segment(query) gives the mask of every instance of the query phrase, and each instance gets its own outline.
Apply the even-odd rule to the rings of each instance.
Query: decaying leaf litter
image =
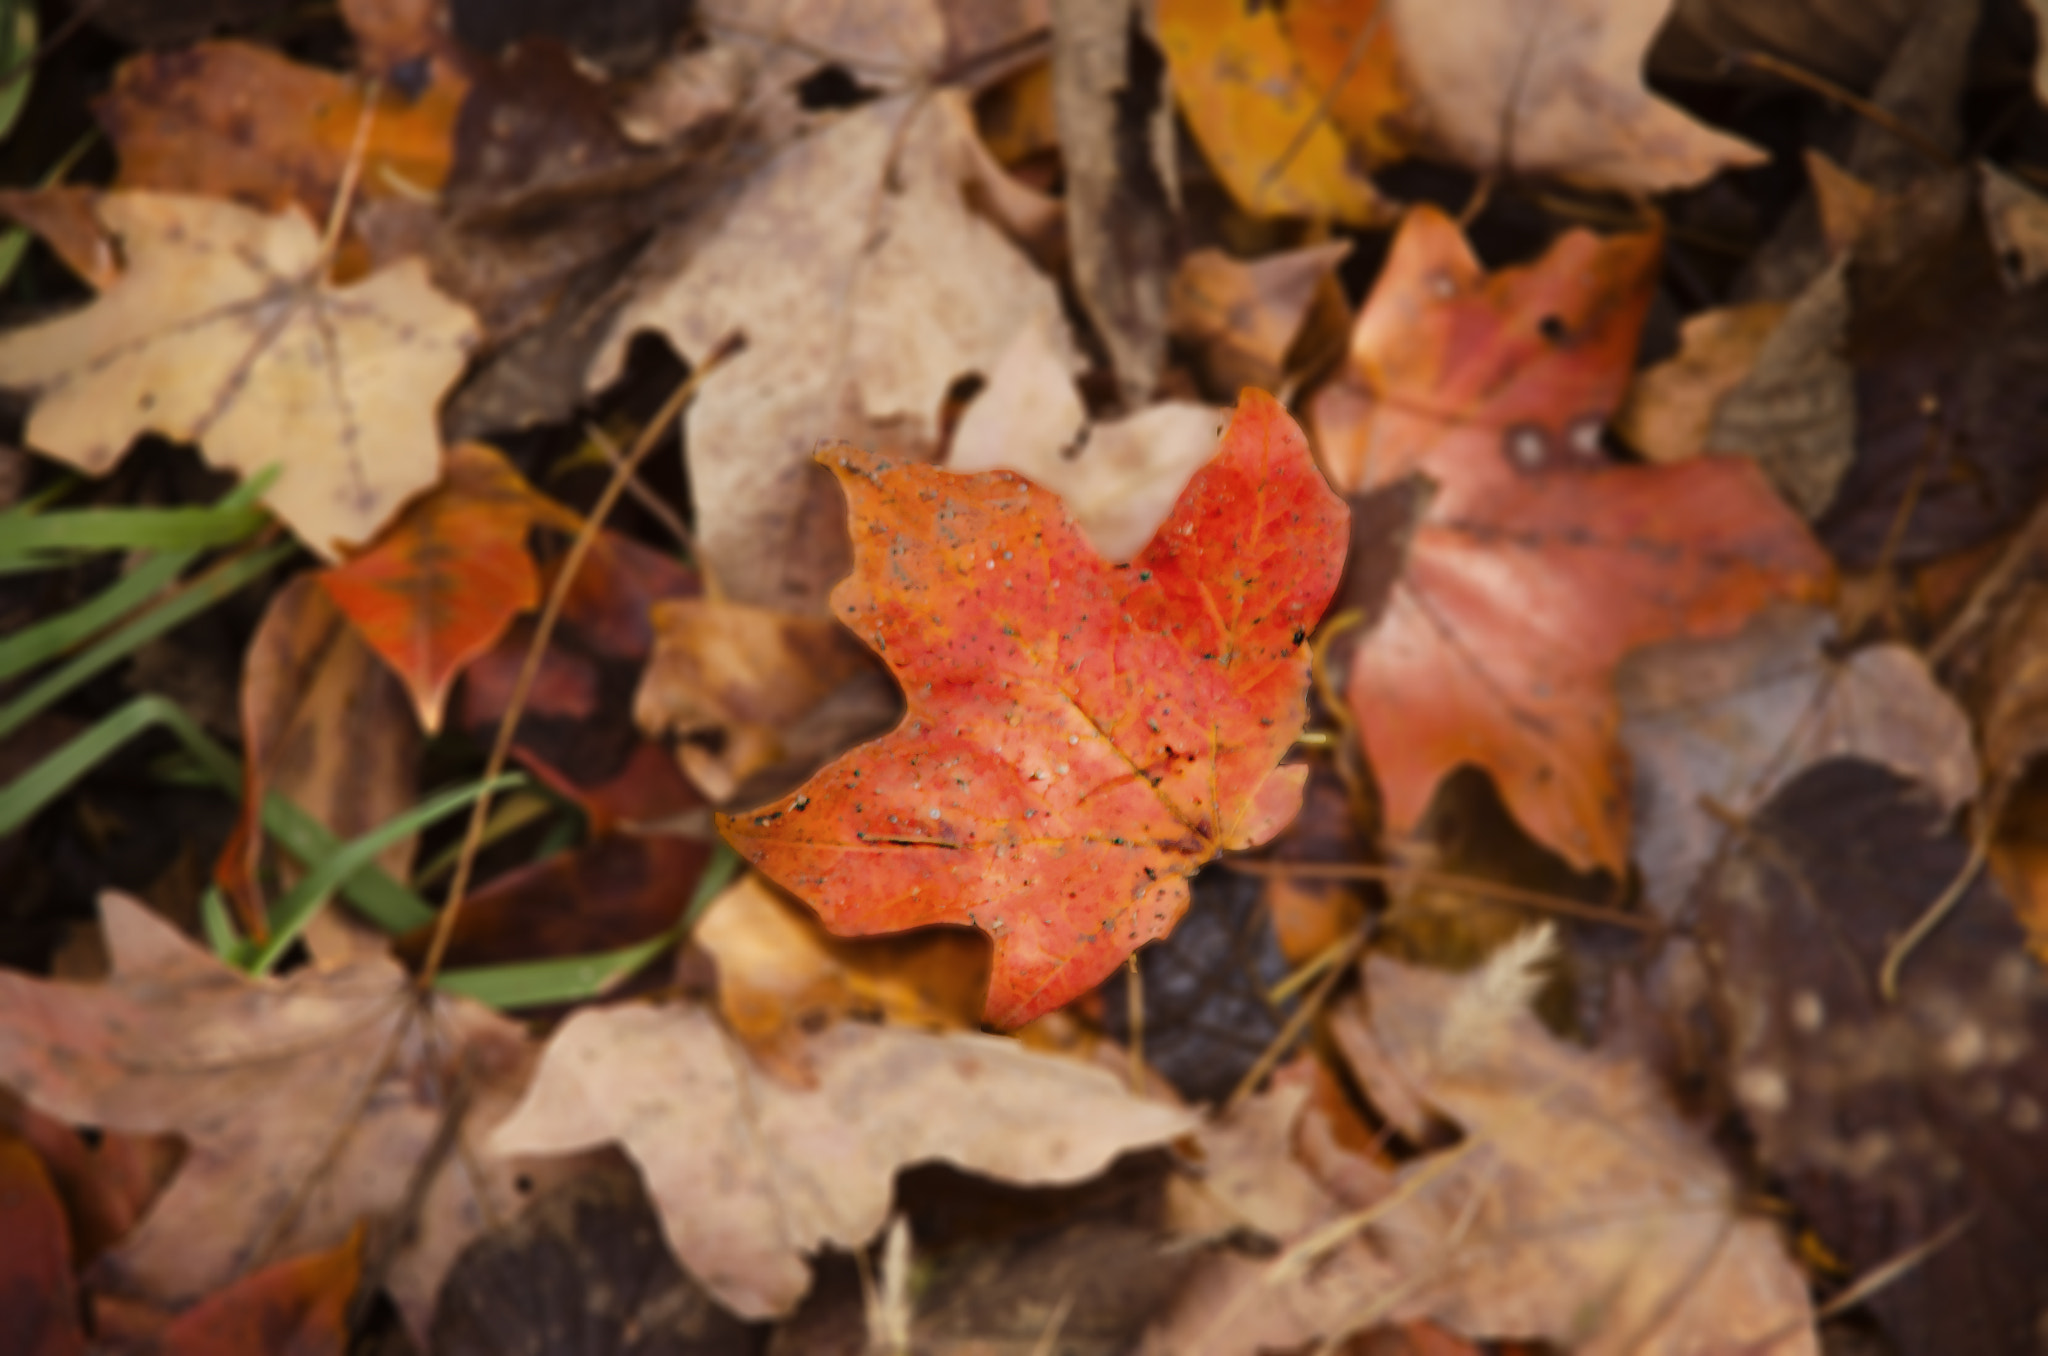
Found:
[[[697,6],[186,2],[4,8],[0,373],[13,430],[0,455],[0,1326],[35,1350],[906,1352],[2038,1351],[2048,1315],[2048,809],[2040,758],[2048,59],[2034,9],[2014,3],[1493,0],[699,2]]]

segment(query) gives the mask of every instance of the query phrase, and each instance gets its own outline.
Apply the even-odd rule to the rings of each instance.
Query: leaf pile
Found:
[[[2048,80],[2037,4],[1724,0],[878,0],[497,6],[402,0],[299,6],[89,4],[45,34],[31,5],[0,8],[0,643],[0,1332],[32,1352],[1048,1352],[1100,1354],[2037,1352],[2048,1302],[2048,591]]]

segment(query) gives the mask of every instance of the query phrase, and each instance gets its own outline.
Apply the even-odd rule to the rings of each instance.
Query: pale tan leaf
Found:
[[[975,1034],[932,1034],[841,1022],[810,1038],[806,1053],[819,1078],[815,1089],[796,1089],[763,1074],[706,1009],[679,1005],[584,1009],[555,1033],[524,1102],[491,1141],[499,1154],[556,1153],[619,1141],[639,1164],[677,1257],[728,1307],[746,1317],[763,1318],[791,1311],[810,1284],[805,1256],[824,1246],[860,1247],[873,1238],[886,1222],[894,1174],[909,1164],[937,1159],[1003,1181],[1027,1184],[1082,1181],[1123,1152],[1169,1140],[1193,1127],[1192,1114],[1131,1096],[1111,1073],[1066,1059],[1033,1053],[1012,1041]]]
[[[82,311],[0,336],[0,385],[33,390],[39,396],[26,428],[29,444],[95,475],[109,470],[144,431],[197,443],[211,462],[249,476],[275,463],[283,470],[264,500],[316,553],[334,559],[340,545],[366,541],[413,494],[435,482],[441,461],[435,406],[463,368],[477,329],[468,311],[432,289],[424,262],[413,258],[342,288],[327,284],[319,235],[296,208],[271,217],[225,201],[143,192],[107,193],[98,202],[98,219],[121,246],[126,266],[117,281]]]

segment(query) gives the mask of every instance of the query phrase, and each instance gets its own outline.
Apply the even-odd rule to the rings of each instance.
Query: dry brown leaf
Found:
[[[1696,184],[1724,168],[1761,163],[1766,155],[1746,142],[1713,130],[1651,93],[1642,80],[1645,53],[1671,6],[1671,0],[1383,0],[1377,11],[1398,53],[1403,82],[1387,84],[1383,98],[1337,99],[1330,110],[1340,125],[1370,146],[1391,125],[1413,146],[1485,173],[1555,176],[1590,186],[1637,192],[1656,192]],[[1313,2],[1286,13],[1304,64],[1319,83],[1331,84],[1346,67],[1352,45],[1341,27],[1310,26],[1319,9],[1346,13],[1344,0]]]
[[[825,1246],[862,1247],[883,1228],[897,1169],[939,1158],[970,1172],[1021,1184],[1073,1182],[1095,1175],[1120,1153],[1170,1140],[1193,1127],[1191,1114],[1131,1096],[1112,1074],[994,1037],[963,1033],[940,1035],[843,1022],[812,1036],[804,1045],[819,1086],[802,1091],[765,1076],[706,1009],[679,1005],[583,1009],[555,1033],[524,1101],[492,1138],[498,1154],[559,1153],[619,1141],[640,1166],[676,1256],[723,1304],[747,1318],[789,1313],[811,1283],[805,1255]]]
[[[1165,402],[1118,420],[1090,423],[1059,342],[1037,327],[1021,332],[989,373],[988,387],[970,404],[955,432],[947,468],[959,472],[1012,469],[1060,495],[1078,526],[1100,554],[1111,560],[1130,559],[1145,547],[1197,469],[1210,459],[1229,412],[1190,402]]]
[[[77,1124],[183,1136],[189,1150],[176,1176],[132,1234],[104,1262],[113,1288],[159,1303],[188,1302],[278,1258],[336,1245],[360,1219],[396,1210],[448,1114],[453,1080],[467,1079],[468,1133],[487,1129],[504,1115],[531,1065],[530,1046],[518,1025],[464,999],[436,998],[423,1007],[408,974],[390,960],[367,959],[336,970],[302,969],[283,979],[253,979],[225,965],[133,900],[109,893],[100,906],[114,972],[105,984],[63,983],[0,971],[0,1080],[46,1113]],[[440,1278],[461,1247],[494,1216],[516,1209],[518,1163],[492,1162],[480,1174],[460,1151],[435,1167],[421,1208],[418,1234],[398,1255],[387,1284],[415,1333],[423,1335]]]
[[[779,151],[740,187],[716,228],[670,274],[650,281],[620,313],[591,371],[591,386],[605,386],[620,372],[630,337],[643,330],[660,331],[686,360],[700,361],[730,333],[744,333],[748,347],[708,376],[687,416],[690,484],[704,512],[699,534],[707,565],[733,599],[765,606],[814,610],[849,562],[838,494],[810,456],[817,444],[835,437],[927,456],[935,449],[940,409],[956,379],[990,370],[1016,332],[1034,326],[1065,335],[1058,291],[998,229],[971,209],[967,190],[988,171],[963,93],[891,95],[832,115]],[[686,221],[669,244],[681,251],[705,228]]]
[[[1361,997],[1336,1015],[1336,1034],[1373,1098],[1393,1083],[1391,1101],[1418,1098],[1462,1127],[1462,1142],[1387,1175],[1388,1192],[1366,1232],[1398,1277],[1395,1312],[1432,1318],[1469,1337],[1541,1338],[1590,1356],[1699,1356],[1739,1349],[1788,1356],[1819,1351],[1806,1284],[1769,1223],[1737,1213],[1736,1184],[1705,1135],[1681,1119],[1650,1069],[1566,1045],[1545,1031],[1526,1007],[1549,943],[1517,940],[1471,977],[1460,977],[1369,958]]]
[[[1717,405],[1755,367],[1760,350],[1785,313],[1783,302],[1753,302],[1702,312],[1686,319],[1680,327],[1678,353],[1637,376],[1614,420],[1615,431],[1648,460],[1661,463],[1687,459],[1703,452]]]
[[[1267,1089],[1204,1125],[1195,1136],[1200,1166],[1194,1175],[1171,1181],[1167,1205],[1171,1226],[1186,1236],[1220,1238],[1245,1230],[1283,1247],[1298,1244],[1347,1215],[1347,1202],[1299,1155],[1298,1146],[1316,1112],[1312,1104],[1316,1074],[1303,1062],[1282,1070]],[[1233,1251],[1216,1251],[1203,1258],[1171,1308],[1145,1334],[1144,1356],[1245,1356],[1340,1337],[1383,1296],[1393,1293],[1398,1277],[1354,1232],[1309,1268],[1288,1267]]]
[[[990,954],[982,938],[964,929],[932,929],[900,936],[849,940],[830,936],[806,908],[751,871],[711,903],[691,936],[717,962],[719,1007],[731,1031],[777,1070],[808,1084],[816,1075],[805,1063],[801,1033],[825,1021],[852,1015],[880,1018],[901,1026],[975,1031],[980,1025]]]
[[[2016,291],[2034,284],[2048,273],[2048,200],[2023,181],[1985,162],[1980,165],[1980,202],[2008,287]]]
[[[244,792],[241,816],[216,876],[245,921],[264,918],[269,911],[259,885],[260,858],[265,839],[259,820],[264,794],[275,791],[346,843],[401,814],[418,801],[416,780],[421,738],[403,687],[343,617],[313,574],[300,574],[273,595],[248,649],[240,697],[244,752]],[[358,941],[336,910],[323,910],[307,934],[307,944],[320,961],[337,960]],[[416,839],[408,836],[379,855],[378,862],[397,879],[406,879]],[[299,878],[295,863],[280,877],[287,888]]]
[[[314,552],[333,560],[340,544],[366,541],[414,494],[435,481],[441,461],[434,407],[463,366],[476,329],[469,312],[432,289],[423,263],[413,258],[343,288],[325,283],[322,245],[311,223],[295,209],[269,217],[226,202],[151,193],[109,193],[97,204],[100,221],[120,242],[126,266],[117,283],[82,311],[0,336],[0,385],[34,390],[38,397],[25,432],[30,445],[96,475],[111,469],[135,437],[146,431],[197,443],[212,463],[250,475],[276,463],[283,471],[263,499]]]
[[[1636,822],[1635,857],[1643,873],[1645,900],[1668,920],[1682,909],[1697,877],[1729,832],[1724,815],[1749,816],[1805,768],[1830,757],[1861,757],[1926,784],[1948,812],[1976,794],[1981,776],[1969,722],[1913,650],[1890,644],[1865,647],[1842,659],[1830,653],[1836,622],[1825,610],[1780,604],[1767,609],[1737,636],[1719,640],[1670,642],[1640,650],[1623,662],[1615,682],[1623,713],[1622,738],[1637,774],[1634,786]]]
[[[658,602],[653,609],[654,647],[635,696],[634,720],[650,737],[674,737],[682,769],[709,799],[722,803],[752,775],[784,763],[803,762],[805,775],[819,761],[844,749],[804,743],[804,734],[817,726],[805,721],[846,684],[868,674],[887,686],[871,652],[835,619],[795,615],[702,597]]]
[[[1195,251],[1184,259],[1171,287],[1169,329],[1174,338],[1197,349],[1213,391],[1233,395],[1246,384],[1273,392],[1281,384],[1286,356],[1321,293],[1338,290],[1333,273],[1353,248],[1349,240],[1336,240],[1283,251],[1252,260],[1238,260],[1214,248]]]

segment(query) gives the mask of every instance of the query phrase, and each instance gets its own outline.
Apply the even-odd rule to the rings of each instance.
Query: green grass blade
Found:
[[[734,849],[720,839],[700,876],[681,924],[685,932],[693,928],[716,897],[721,894],[744,866],[744,861]]]
[[[473,967],[443,972],[435,980],[437,990],[469,997],[501,1009],[542,1006],[579,1001],[601,995],[677,943],[683,930],[676,926],[643,943],[613,951],[576,957],[502,965]]]
[[[227,906],[223,895],[217,887],[209,886],[200,898],[199,915],[202,933],[209,946],[217,956],[230,961],[244,948],[245,944]]]
[[[124,743],[149,729],[162,728],[176,737],[209,783],[232,797],[241,795],[242,779],[238,761],[179,708],[160,696],[137,697],[104,718],[0,790],[0,837],[16,830]],[[418,895],[394,880],[372,861],[349,876],[341,892],[360,913],[393,934],[430,924],[437,914]],[[262,826],[287,853],[310,868],[334,856],[342,847],[340,840],[300,807],[275,792],[265,796]]]
[[[581,1001],[602,995],[682,939],[743,867],[743,861],[731,847],[720,840],[699,879],[682,919],[673,927],[647,941],[618,950],[575,957],[451,970],[438,975],[435,986],[441,991],[463,995],[501,1009],[542,1006]]]
[[[25,515],[0,515],[0,557],[33,556],[48,552],[135,550],[193,551],[234,544],[252,535],[269,521],[269,515],[259,507],[135,508],[84,509]]]
[[[521,774],[509,772],[487,782],[474,783],[439,793],[350,842],[311,867],[304,879],[285,896],[271,912],[271,936],[249,955],[245,968],[256,974],[266,973],[303,931],[337,887],[391,845],[464,808],[482,796],[523,786],[527,779]]]
[[[183,711],[161,696],[148,695],[135,698],[61,746],[0,790],[0,837],[13,832],[117,749],[145,730],[161,727],[171,731],[201,760],[225,759],[228,775],[236,775],[232,757],[211,740]]]
[[[100,594],[73,609],[37,623],[0,642],[0,681],[52,660],[138,609],[178,577],[198,555],[197,548],[168,552],[145,561]],[[199,511],[224,521],[257,513],[251,532],[264,521],[259,511],[249,507],[273,475],[269,471],[225,496],[219,504]],[[67,513],[16,516],[16,512],[0,513],[0,543],[0,557],[5,555],[17,533],[30,525],[77,516]],[[0,573],[7,563],[0,559]]]
[[[297,551],[296,544],[282,543],[241,558],[226,561],[214,571],[197,579],[187,590],[138,616],[71,659],[0,710],[0,739],[8,736],[80,684],[268,572]]]
[[[30,92],[39,32],[35,5],[29,0],[8,0],[0,5],[0,140],[11,135],[24,109]]]

